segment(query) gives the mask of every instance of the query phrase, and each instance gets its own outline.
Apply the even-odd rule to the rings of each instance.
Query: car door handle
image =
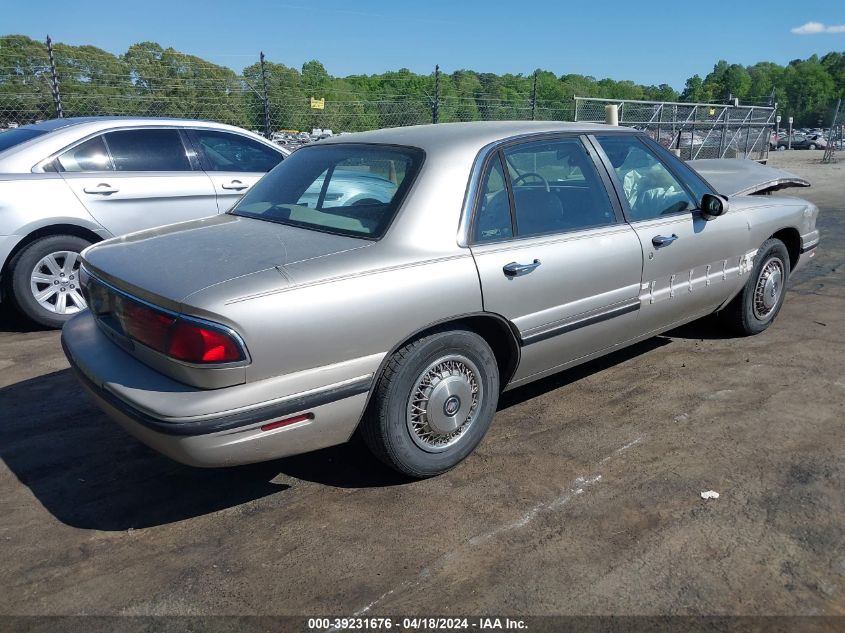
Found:
[[[531,264],[521,264],[517,262],[512,262],[503,266],[503,271],[506,276],[511,277],[517,276],[529,273],[538,267],[541,263],[539,259],[534,259]]]
[[[656,248],[660,248],[671,244],[679,238],[675,233],[670,236],[657,235],[652,238],[652,243]]]
[[[248,185],[243,183],[242,181],[236,180],[232,180],[229,184],[225,184],[221,185],[222,189],[239,191],[248,188]]]
[[[94,187],[84,187],[83,190],[85,193],[92,194],[97,194],[104,195],[111,194],[119,192],[118,188],[113,187],[107,183],[101,183]]]

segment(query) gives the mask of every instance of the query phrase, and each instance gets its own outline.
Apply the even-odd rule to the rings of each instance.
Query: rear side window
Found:
[[[513,196],[517,235],[528,236],[571,231],[612,224],[616,222],[616,217],[606,189],[580,138],[562,138],[528,143],[507,147],[503,153],[511,184]]]
[[[113,169],[105,143],[102,136],[95,136],[64,152],[56,159],[62,170],[68,172],[86,172],[109,171]]]
[[[423,160],[423,151],[414,148],[374,145],[338,143],[302,148],[286,159],[255,185],[232,210],[233,214],[322,231],[360,237],[378,238],[386,231]]]
[[[191,171],[191,166],[177,129],[141,129],[110,132],[104,135],[111,154],[115,171]]]
[[[266,173],[278,164],[284,158],[281,153],[257,141],[238,135],[225,132],[202,130],[196,130],[192,133],[201,149],[205,159],[205,170],[211,171],[257,172]]]

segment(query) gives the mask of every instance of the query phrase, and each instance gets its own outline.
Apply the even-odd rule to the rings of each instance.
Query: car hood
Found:
[[[83,260],[87,270],[115,286],[165,307],[179,309],[185,298],[206,288],[237,278],[261,275],[265,288],[270,278],[272,286],[283,287],[290,283],[283,266],[371,245],[372,241],[319,232],[256,219],[224,214],[202,219],[160,227],[108,240],[90,247],[83,252]],[[251,284],[246,281],[244,285],[247,292]]]
[[[699,159],[686,162],[715,188],[718,193],[729,196],[758,194],[770,192],[789,187],[810,187],[809,181],[787,171],[761,164],[755,161],[746,159]]]

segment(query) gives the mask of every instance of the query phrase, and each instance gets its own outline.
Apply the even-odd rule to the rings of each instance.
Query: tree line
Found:
[[[720,60],[704,78],[694,74],[680,93],[667,84],[643,85],[627,80],[601,79],[579,74],[560,75],[541,69],[529,74],[499,74],[460,70],[448,73],[417,74],[405,69],[370,75],[331,76],[320,61],[312,60],[297,68],[266,60],[263,70],[258,60],[238,73],[231,69],[153,42],[140,42],[118,56],[93,46],[53,45],[64,116],[110,114],[195,117],[223,121],[253,129],[263,129],[265,93],[272,130],[320,127],[351,131],[431,121],[436,100],[438,121],[506,119],[571,119],[573,96],[664,101],[724,103],[730,96],[757,106],[777,102],[783,115],[795,117],[795,126],[825,124],[835,98],[845,96],[845,52],[792,61],[784,66],[765,61],[748,67]],[[55,116],[49,55],[45,43],[22,35],[0,36],[0,126],[11,121],[24,122]],[[311,108],[311,98],[325,99],[324,109]]]

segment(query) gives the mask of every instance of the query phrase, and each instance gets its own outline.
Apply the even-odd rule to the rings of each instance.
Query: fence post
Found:
[[[533,77],[533,83],[531,101],[531,120],[534,121],[536,114],[537,90],[537,71],[535,70]]]
[[[753,124],[754,118],[754,108],[752,105],[749,117],[749,124],[746,131],[746,139],[744,151],[744,158],[748,158],[750,137],[750,131]]]
[[[260,53],[260,66],[262,82],[262,100],[263,108],[264,130],[264,136],[270,140],[271,136],[269,106],[265,57],[262,50]]]
[[[58,75],[53,52],[52,41],[48,34],[46,40],[49,62],[51,70],[51,91],[53,99],[57,118],[63,118],[63,110],[60,92]]]
[[[440,74],[439,65],[435,65],[435,90],[434,99],[432,105],[432,123],[437,124],[439,121],[440,87]]]

